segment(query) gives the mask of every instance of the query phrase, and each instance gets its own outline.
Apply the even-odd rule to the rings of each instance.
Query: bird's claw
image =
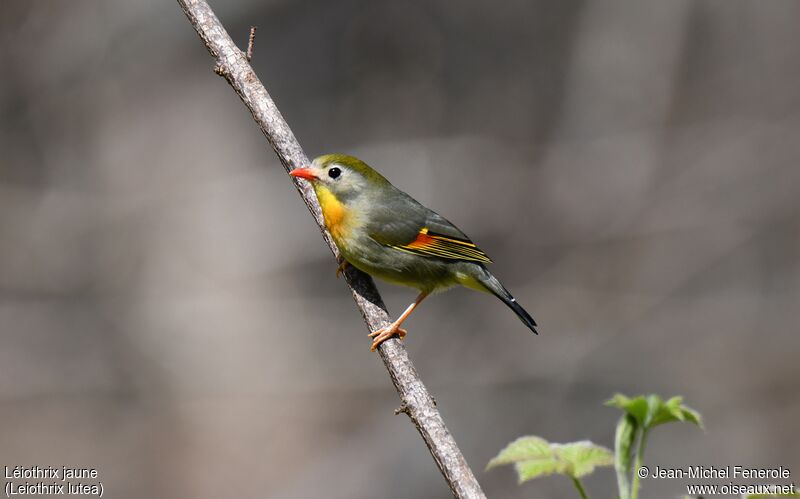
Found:
[[[402,339],[407,335],[407,330],[398,327],[395,331],[391,331],[389,326],[389,328],[384,328],[374,332],[368,334],[368,338],[369,337],[373,338],[377,336],[386,334],[389,336],[396,334]]]
[[[402,341],[407,334],[406,330],[393,325],[391,325],[369,334],[367,335],[371,338],[375,338],[371,346],[370,350],[374,352],[379,345],[396,334]]]
[[[336,270],[336,278],[339,278],[341,273],[342,274],[350,264],[345,260],[342,260]]]

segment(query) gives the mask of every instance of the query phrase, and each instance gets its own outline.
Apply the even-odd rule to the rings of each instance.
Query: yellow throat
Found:
[[[323,185],[315,185],[315,190],[322,212],[326,226],[338,244],[346,238],[347,238],[352,228],[353,221],[348,209],[340,202],[328,188]]]

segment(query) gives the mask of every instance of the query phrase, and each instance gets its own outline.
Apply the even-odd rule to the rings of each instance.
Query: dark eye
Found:
[[[334,167],[329,169],[328,174],[331,178],[335,179],[341,175],[341,171],[339,167]]]

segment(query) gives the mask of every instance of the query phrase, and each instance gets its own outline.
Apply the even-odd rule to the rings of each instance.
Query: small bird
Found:
[[[493,262],[463,232],[450,222],[394,186],[384,177],[358,158],[340,154],[328,154],[316,158],[310,166],[291,170],[291,175],[311,182],[319,202],[326,226],[343,258],[336,275],[349,263],[363,272],[390,282],[418,289],[419,294],[413,303],[390,325],[368,335],[375,339],[371,347],[373,351],[383,342],[396,334],[403,340],[407,332],[400,327],[416,307],[429,295],[458,285],[493,294],[515,312],[522,322],[537,335],[536,322],[490,272],[484,265]]]

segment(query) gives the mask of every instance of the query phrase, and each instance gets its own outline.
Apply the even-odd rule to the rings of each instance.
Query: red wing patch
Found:
[[[406,245],[400,246],[391,246],[397,249],[411,253],[454,260],[460,260],[473,261],[485,263],[491,263],[491,259],[470,240],[453,238],[431,232],[426,228],[422,228],[414,241]]]

